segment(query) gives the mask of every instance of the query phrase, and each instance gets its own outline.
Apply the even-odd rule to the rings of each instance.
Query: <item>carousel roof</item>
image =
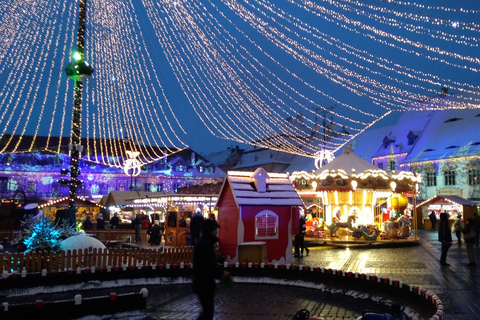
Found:
[[[332,171],[344,170],[346,174],[351,174],[353,168],[357,174],[368,170],[373,170],[378,171],[380,169],[362,158],[355,154],[351,148],[346,148],[344,153],[339,156],[332,161],[316,171],[317,175],[327,170]]]

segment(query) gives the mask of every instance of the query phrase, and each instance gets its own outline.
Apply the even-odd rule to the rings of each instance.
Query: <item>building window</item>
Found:
[[[144,191],[148,191],[147,192],[151,191],[151,183],[144,183]]]
[[[436,186],[436,172],[427,172],[426,175],[426,182],[427,186]]]
[[[395,171],[396,167],[396,161],[394,160],[389,160],[388,164],[390,172],[391,171]]]
[[[480,170],[475,169],[472,169],[468,170],[469,181],[469,185],[476,185],[480,184]]]
[[[449,170],[444,172],[445,181],[445,185],[454,185],[456,184],[455,179],[455,171],[453,170]]]
[[[157,192],[163,192],[163,183],[159,183],[158,185],[157,183]]]
[[[255,235],[255,239],[278,239],[278,215],[268,210],[264,210],[255,216],[255,228],[256,232]]]
[[[383,162],[379,162],[378,164],[377,162],[377,166],[378,168],[383,170]]]
[[[27,191],[31,191],[36,192],[37,190],[37,183],[34,181],[30,181],[28,182]]]
[[[179,189],[181,185],[178,183],[174,183],[173,186],[173,192],[176,192],[174,193],[178,192],[178,188]]]
[[[178,172],[181,172],[186,171],[186,166],[181,164],[177,165],[175,170]]]
[[[119,183],[118,187],[118,191],[126,191],[125,188],[125,184],[126,183],[123,182]]]

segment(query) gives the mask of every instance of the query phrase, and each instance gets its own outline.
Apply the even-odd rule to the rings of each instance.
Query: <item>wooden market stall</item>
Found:
[[[88,215],[91,219],[94,223],[100,213],[105,214],[106,207],[91,200],[80,197],[78,197],[76,201],[76,209],[77,207],[76,220],[79,221],[84,221]],[[62,211],[68,208],[69,204],[69,197],[64,197],[58,199],[47,202],[38,206],[43,212],[44,216],[48,216],[54,222],[59,214],[63,214]]]
[[[422,202],[417,205],[417,211],[419,211],[419,219],[421,224],[420,226],[427,230],[431,230],[432,225],[428,216],[431,211],[435,212],[437,216],[442,212],[446,211],[449,215],[450,228],[459,213],[462,217],[462,226],[465,226],[467,218],[473,218],[473,214],[478,211],[476,203],[455,195],[437,195]]]
[[[287,174],[273,173],[267,173],[262,167],[253,172],[239,172],[229,171],[218,200],[220,251],[227,261],[236,262],[257,263],[292,263],[292,235],[298,233],[299,209],[304,205],[289,179]]]

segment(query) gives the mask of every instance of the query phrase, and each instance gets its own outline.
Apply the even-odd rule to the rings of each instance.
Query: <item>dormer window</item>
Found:
[[[411,130],[407,136],[408,141],[408,145],[413,145],[417,139],[418,138],[418,134],[417,134],[413,132]]]
[[[461,118],[451,118],[445,121],[443,122],[445,123],[458,121],[463,119]]]
[[[383,140],[383,145],[384,149],[387,149],[391,143],[395,142],[395,137],[393,137],[385,136]]]

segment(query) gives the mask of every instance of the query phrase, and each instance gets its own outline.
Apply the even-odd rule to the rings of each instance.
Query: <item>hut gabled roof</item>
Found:
[[[272,173],[268,173],[268,177],[266,177],[266,185],[265,192],[258,192],[255,182],[258,170],[254,172],[229,171],[227,175],[227,180],[231,187],[237,206],[303,206],[303,202],[289,179],[288,174]]]

